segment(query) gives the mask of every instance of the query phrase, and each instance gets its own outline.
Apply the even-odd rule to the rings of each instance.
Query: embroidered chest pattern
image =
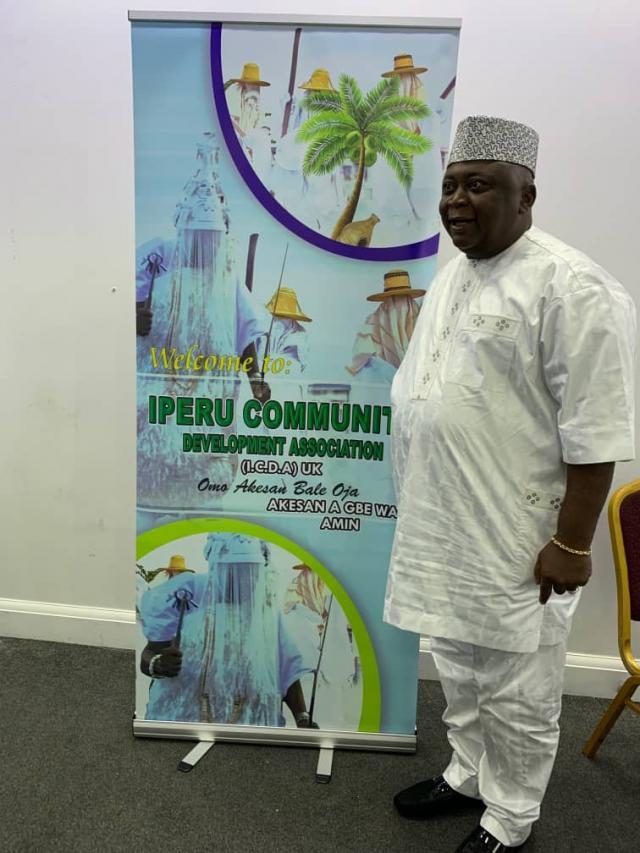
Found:
[[[472,278],[467,276],[459,288],[459,295],[455,296],[448,312],[453,319],[452,323],[444,325],[439,334],[440,344],[433,343],[424,360],[425,368],[418,368],[414,384],[414,396],[418,399],[426,399],[432,382],[437,374],[433,371],[426,368],[427,363],[436,367],[444,363],[453,338],[463,313],[462,309],[469,299],[475,283]],[[477,264],[472,261],[471,265],[474,269]],[[483,323],[485,318],[481,318]]]

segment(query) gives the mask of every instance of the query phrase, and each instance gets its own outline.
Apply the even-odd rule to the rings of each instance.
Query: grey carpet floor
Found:
[[[0,784],[0,852],[5,853],[97,853],[122,850],[128,853],[212,851],[223,853],[379,853],[450,853],[477,822],[478,813],[441,818],[427,823],[405,821],[394,813],[390,799],[397,790],[440,771],[447,761],[448,749],[441,715],[444,701],[438,684],[421,682],[418,712],[419,749],[415,756],[342,751],[336,754],[331,784],[315,784],[316,750],[218,744],[190,774],[177,773],[176,765],[189,749],[189,742],[134,739],[131,733],[134,681],[133,652],[10,639],[0,640],[0,737],[2,742]],[[527,853],[629,853],[640,850],[640,719],[626,711],[592,763],[579,750],[607,703],[602,700],[566,697],[563,711],[561,747],[539,823],[526,847]]]

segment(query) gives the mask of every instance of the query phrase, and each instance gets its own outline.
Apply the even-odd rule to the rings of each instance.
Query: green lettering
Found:
[[[213,408],[213,399],[202,397],[195,398],[195,425],[200,426],[204,424],[208,426],[214,426],[214,420],[212,416]]]
[[[311,430],[329,430],[329,407],[327,403],[308,402],[307,407],[307,428]]]
[[[194,421],[193,416],[193,398],[187,397],[178,397],[176,401],[176,421],[177,425],[193,425]]]
[[[270,429],[278,428],[282,422],[282,407],[278,401],[270,400],[264,404],[262,412],[263,421],[264,425]]]
[[[372,405],[366,405],[362,406],[355,403],[352,408],[352,429],[354,433],[360,431],[369,433],[371,430]]]
[[[234,417],[234,400],[231,398],[222,399],[216,398],[214,402],[214,413],[216,425],[224,426],[229,426],[232,424]]]
[[[283,423],[284,429],[305,429],[306,403],[300,402],[285,401],[283,405],[284,414]]]
[[[349,428],[350,418],[350,413],[351,407],[349,403],[344,403],[340,409],[336,406],[331,406],[331,425],[333,429],[339,432],[344,432]]]
[[[258,400],[252,399],[246,402],[243,409],[243,420],[246,426],[250,428],[256,428],[260,426],[261,420],[261,404]]]
[[[175,402],[173,398],[166,396],[160,396],[158,399],[159,406],[158,423],[162,424],[166,424],[167,418],[175,412]]]

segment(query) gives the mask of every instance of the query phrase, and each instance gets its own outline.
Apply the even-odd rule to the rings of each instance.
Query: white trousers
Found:
[[[543,646],[533,653],[506,652],[440,638],[432,638],[432,652],[446,698],[447,708],[443,716],[453,754],[443,776],[452,788],[465,795],[482,799],[486,807],[480,824],[506,846],[517,846],[526,840],[537,818],[557,752],[566,642]]]

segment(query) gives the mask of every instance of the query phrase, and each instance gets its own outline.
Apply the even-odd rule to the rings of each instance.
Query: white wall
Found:
[[[130,33],[124,0],[5,0],[0,41],[3,128],[0,134],[0,268],[2,272],[0,371],[4,403],[0,431],[2,556],[0,562],[0,631],[21,633],[6,610],[29,612],[30,601],[64,603],[68,614],[85,612],[70,605],[131,611],[133,599],[135,462],[133,281],[133,198]],[[322,13],[463,17],[455,119],[475,111],[522,119],[541,131],[536,223],[588,252],[622,281],[640,305],[640,284],[637,276],[640,123],[636,89],[640,75],[640,4],[635,0],[518,0],[399,0],[391,7],[382,0],[327,0]],[[595,577],[587,589],[572,637],[571,649],[579,654],[615,655],[614,583],[606,526],[601,522],[595,542]],[[300,12],[299,0],[271,0],[270,4],[237,0],[233,12]],[[146,7],[206,11],[211,3],[174,1]],[[640,476],[638,462],[618,466],[616,484]]]

